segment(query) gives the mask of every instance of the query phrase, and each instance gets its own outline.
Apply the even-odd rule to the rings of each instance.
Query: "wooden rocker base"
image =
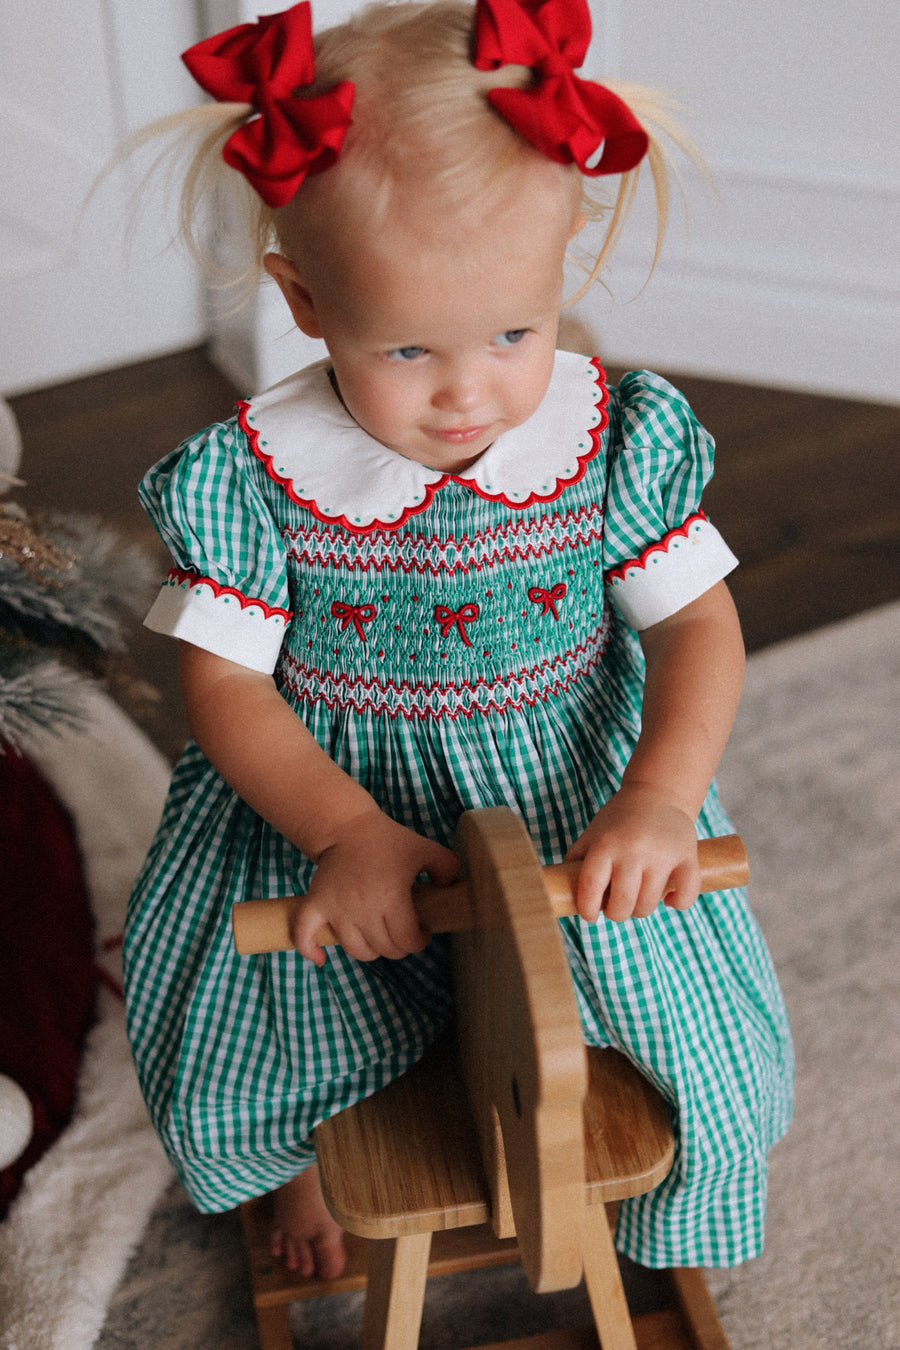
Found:
[[[271,1207],[267,1196],[244,1203],[240,1210],[261,1350],[295,1350],[287,1313],[290,1304],[366,1288],[369,1240],[347,1234],[348,1265],[343,1275],[331,1282],[290,1272],[269,1255]],[[675,1270],[660,1273],[671,1283],[672,1307],[632,1317],[637,1350],[730,1350],[701,1270]],[[427,1278],[516,1263],[520,1257],[515,1239],[496,1239],[487,1223],[470,1228],[447,1230],[433,1234]],[[599,1342],[595,1327],[588,1327],[544,1332],[538,1335],[480,1346],[477,1350],[597,1350]]]
[[[293,1350],[287,1304],[368,1287],[370,1272],[379,1294],[374,1307],[367,1306],[362,1346],[416,1345],[425,1282],[432,1277],[520,1262],[521,1252],[516,1237],[497,1239],[487,1218],[489,1207],[485,1179],[471,1145],[471,1125],[452,1039],[441,1041],[412,1069],[379,1092],[320,1126],[316,1136],[323,1181],[337,1203],[337,1216],[342,1223],[358,1225],[361,1214],[374,1239],[347,1233],[348,1268],[332,1282],[289,1272],[269,1254],[271,1206],[267,1196],[240,1207],[262,1350]],[[591,1050],[588,1055],[588,1094],[584,1103],[584,1122],[587,1207],[585,1273],[596,1325],[492,1344],[487,1350],[596,1350],[600,1326],[605,1350],[730,1350],[701,1270],[676,1270],[659,1273],[671,1283],[672,1308],[629,1317],[611,1234],[619,1196],[638,1193],[669,1170],[672,1146],[671,1129],[661,1101],[629,1063],[614,1051]],[[400,1183],[383,1190],[378,1178],[387,1171],[402,1179],[413,1176],[422,1157],[431,1159],[425,1175],[416,1176],[418,1210]],[[365,1149],[377,1158],[378,1166],[351,1177],[340,1168],[341,1159]],[[387,1329],[397,1307],[410,1309],[414,1322],[408,1330]],[[431,1230],[434,1213],[439,1210],[450,1227]]]
[[[405,1074],[316,1127],[315,1144],[324,1197],[334,1218],[352,1238],[347,1273],[329,1284],[288,1275],[268,1255],[268,1224],[261,1204],[243,1206],[262,1350],[293,1350],[285,1305],[296,1300],[367,1287],[361,1350],[416,1350],[428,1276],[519,1260],[535,1293],[574,1289],[583,1277],[594,1325],[585,1331],[563,1331],[507,1342],[508,1350],[568,1350],[600,1346],[605,1350],[728,1350],[728,1344],[700,1270],[673,1271],[674,1308],[632,1318],[610,1229],[608,1205],[651,1191],[670,1173],[675,1149],[669,1109],[645,1077],[616,1049],[585,1048],[572,982],[545,876],[521,821],[508,810],[495,808],[462,815],[457,840],[467,868],[468,927],[453,933],[455,1029]]]

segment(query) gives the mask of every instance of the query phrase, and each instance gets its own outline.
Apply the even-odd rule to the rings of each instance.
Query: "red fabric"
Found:
[[[525,65],[534,71],[534,85],[524,89],[497,88],[488,93],[489,102],[501,116],[538,150],[559,163],[576,163],[583,172],[594,175],[623,173],[637,166],[648,148],[648,136],[626,104],[612,91],[601,84],[578,77],[574,72],[583,63],[592,33],[587,0],[478,0],[475,14],[474,65],[487,72],[508,64]]]
[[[222,149],[225,162],[242,173],[269,207],[283,207],[294,195],[307,174],[322,172],[335,162],[350,124],[354,93],[353,82],[343,81],[315,97],[303,97],[303,91],[314,80],[314,57],[310,5],[304,0],[281,13],[261,17],[256,23],[243,23],[194,45],[181,56],[196,82],[218,101],[249,103],[261,114],[235,130]]]
[[[92,912],[72,823],[46,783],[29,762],[0,745],[0,1070],[18,1083],[30,1098],[34,1115],[34,1136],[22,1157],[0,1173],[0,1218],[4,1215],[26,1172],[67,1125],[73,1110],[82,1045],[93,1020],[97,984]]]

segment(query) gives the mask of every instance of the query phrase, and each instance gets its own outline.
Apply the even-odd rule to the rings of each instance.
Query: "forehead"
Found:
[[[515,175],[492,200],[460,205],[445,196],[426,197],[414,192],[396,192],[393,211],[378,231],[345,220],[317,250],[316,268],[322,283],[355,322],[383,322],[390,325],[441,313],[454,323],[474,308],[484,312],[484,321],[512,327],[528,321],[528,311],[558,302],[564,255],[578,209],[570,178],[552,172],[557,166],[549,165],[551,172]]]

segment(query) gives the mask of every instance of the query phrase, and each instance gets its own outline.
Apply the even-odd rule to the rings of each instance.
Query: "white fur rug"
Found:
[[[88,1039],[81,1070],[77,1109],[70,1126],[30,1172],[0,1232],[0,1345],[3,1350],[88,1350],[100,1333],[111,1297],[160,1194],[173,1175],[148,1120],[132,1066],[121,1003],[104,987],[99,994],[99,1017]],[[159,818],[170,772],[164,759],[111,700],[93,690],[85,701],[91,719],[82,733],[43,737],[28,753],[70,812],[76,825],[95,913],[99,959],[116,979],[122,978],[117,953],[104,951],[104,942],[122,933],[125,900]]]
[[[720,776],[726,801],[749,847],[754,877],[752,895],[782,976],[799,1054],[797,1114],[791,1133],[773,1154],[767,1252],[757,1262],[710,1278],[734,1350],[900,1350],[900,1279],[898,1275],[900,1026],[898,1016],[900,844],[900,605],[893,605],[753,656],[739,719]],[[76,1121],[35,1169],[0,1233],[0,1347],[5,1350],[224,1350],[253,1350],[255,1343],[234,1216],[195,1216],[178,1190],[147,1123],[130,1068],[119,1007],[104,993],[103,1015],[89,1042]],[[77,818],[97,906],[101,938],[121,928],[123,901],[158,814],[168,772],[163,761],[114,705],[98,696],[90,735],[42,745],[39,762]],[[470,1343],[480,1315],[470,1287],[441,1281],[440,1300],[423,1329],[423,1347],[450,1347],[460,1325]],[[337,1309],[321,1316],[304,1314],[303,1347],[342,1350],[352,1335]],[[482,1286],[501,1313],[488,1335],[525,1334],[510,1323],[521,1296],[511,1293],[506,1272],[495,1272]]]

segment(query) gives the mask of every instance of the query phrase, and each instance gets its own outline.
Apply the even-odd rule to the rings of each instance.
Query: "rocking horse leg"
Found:
[[[419,1337],[431,1243],[431,1232],[370,1241],[368,1261],[368,1276],[362,1346],[362,1350],[416,1350]]]
[[[695,1268],[678,1268],[669,1271],[685,1322],[689,1329],[696,1350],[730,1350],[730,1344],[718,1315],[716,1307],[708,1288],[703,1270]]]
[[[587,1205],[585,1213],[584,1242],[584,1276],[596,1328],[602,1350],[637,1350],[632,1321],[623,1287],[616,1253],[605,1205],[601,1203]]]
[[[258,1334],[261,1350],[293,1350],[293,1340],[285,1304],[273,1306],[256,1307],[256,1318]]]

